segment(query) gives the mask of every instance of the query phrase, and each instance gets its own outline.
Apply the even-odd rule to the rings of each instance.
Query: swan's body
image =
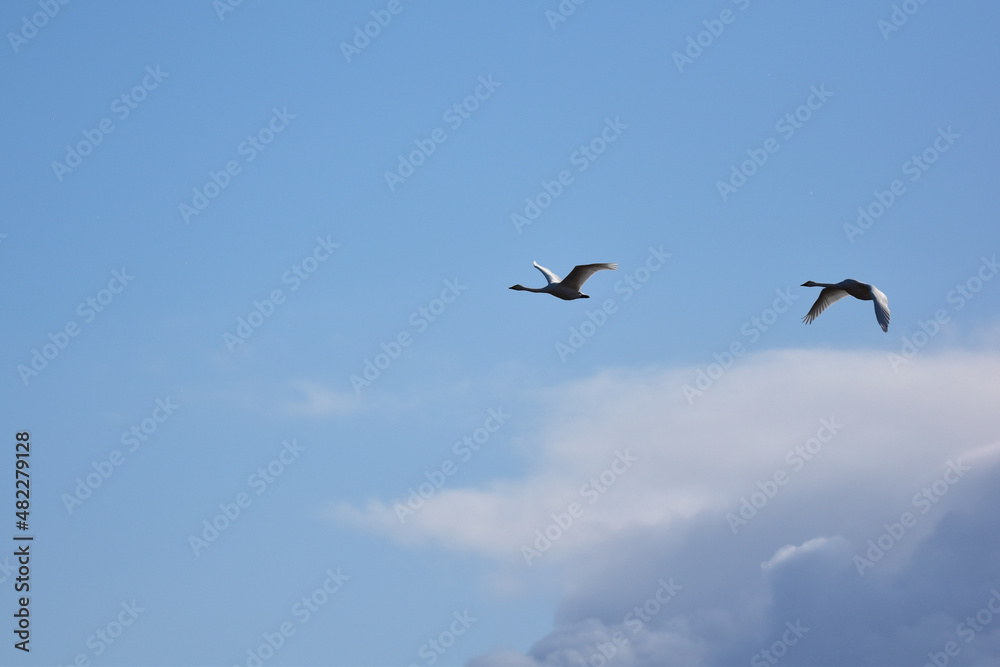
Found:
[[[618,266],[616,263],[603,263],[583,265],[578,265],[562,280],[549,270],[533,261],[534,266],[544,275],[548,284],[542,288],[528,288],[517,284],[509,288],[513,290],[547,293],[564,300],[572,300],[582,298],[590,298],[579,290],[583,284],[596,272],[600,270],[617,270]]]
[[[818,286],[824,288],[810,310],[803,318],[803,322],[809,324],[833,303],[847,296],[852,296],[860,300],[873,301],[877,320],[883,331],[887,332],[890,319],[887,296],[872,285],[848,279],[835,284],[819,283],[808,281],[801,286],[814,287]]]

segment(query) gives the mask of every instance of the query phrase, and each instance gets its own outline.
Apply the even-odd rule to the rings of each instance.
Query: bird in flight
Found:
[[[508,288],[514,290],[547,293],[564,300],[571,300],[590,297],[579,290],[583,284],[596,272],[602,270],[618,270],[618,263],[601,263],[575,266],[571,272],[563,280],[546,268],[533,261],[534,266],[544,275],[547,281],[547,286],[540,288],[530,288],[517,284]]]
[[[803,318],[804,323],[809,324],[825,310],[830,305],[847,296],[852,296],[860,300],[873,301],[876,318],[883,331],[887,332],[890,319],[887,296],[872,285],[864,283],[851,279],[847,279],[835,284],[819,283],[808,281],[801,286],[808,287],[824,287],[816,301],[808,312]]]

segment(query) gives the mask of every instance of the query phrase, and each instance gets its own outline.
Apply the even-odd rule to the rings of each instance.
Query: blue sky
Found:
[[[69,2],[5,2],[0,13],[5,38],[0,243],[7,323],[2,332],[6,504],[14,514],[14,433],[31,433],[31,653],[15,650],[9,629],[0,663],[38,665],[548,665],[925,664],[994,664],[1000,657],[997,520],[1000,291],[996,213],[998,10],[991,2],[707,3],[485,3]],[[880,331],[869,303],[844,299],[807,327],[800,320],[819,293],[801,282],[869,281],[889,296],[890,331]],[[564,276],[577,263],[618,262],[586,283],[589,300],[565,301],[506,289],[543,283],[533,260]],[[9,625],[17,606],[13,556],[0,558],[0,589]]]

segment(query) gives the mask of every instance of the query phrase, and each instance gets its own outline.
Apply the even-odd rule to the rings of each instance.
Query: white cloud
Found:
[[[846,553],[850,545],[848,541],[838,536],[833,538],[825,537],[819,537],[808,540],[798,546],[786,545],[777,550],[771,558],[761,564],[762,571],[767,572],[798,557],[826,550],[834,550]]]
[[[544,559],[572,556],[629,528],[669,525],[709,513],[725,524],[725,514],[739,511],[740,500],[775,487],[774,474],[783,470],[787,479],[754,517],[767,515],[770,505],[794,503],[807,495],[833,494],[863,485],[877,497],[905,502],[920,479],[932,480],[948,460],[997,441],[991,406],[998,404],[1000,357],[994,355],[935,357],[893,373],[883,354],[823,351],[787,351],[758,355],[731,369],[708,393],[689,407],[680,388],[693,377],[692,371],[606,372],[579,383],[551,390],[542,396],[547,408],[537,436],[538,458],[524,479],[501,480],[475,488],[442,488],[402,524],[392,507],[407,500],[405,493],[395,498],[371,501],[362,508],[344,504],[333,505],[331,515],[406,542],[428,542],[506,560],[520,558],[519,549],[576,501],[583,512],[556,542]],[[841,492],[842,508],[863,507],[869,501]],[[636,459],[626,467],[622,455]],[[823,427],[833,421],[835,433]]]

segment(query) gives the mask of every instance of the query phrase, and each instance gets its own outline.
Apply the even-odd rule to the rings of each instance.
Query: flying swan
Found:
[[[863,301],[874,301],[874,308],[877,320],[883,331],[887,332],[890,319],[887,296],[872,285],[864,283],[851,279],[847,279],[835,284],[819,283],[808,281],[801,286],[808,287],[824,287],[816,301],[808,312],[803,318],[804,323],[809,324],[832,304],[849,295]]]
[[[590,297],[579,290],[583,284],[596,272],[600,270],[618,270],[618,263],[601,263],[575,266],[565,279],[560,281],[559,277],[546,268],[536,262],[532,262],[534,266],[544,275],[548,284],[542,288],[530,288],[517,284],[508,288],[514,290],[547,293],[564,300],[571,300]]]

